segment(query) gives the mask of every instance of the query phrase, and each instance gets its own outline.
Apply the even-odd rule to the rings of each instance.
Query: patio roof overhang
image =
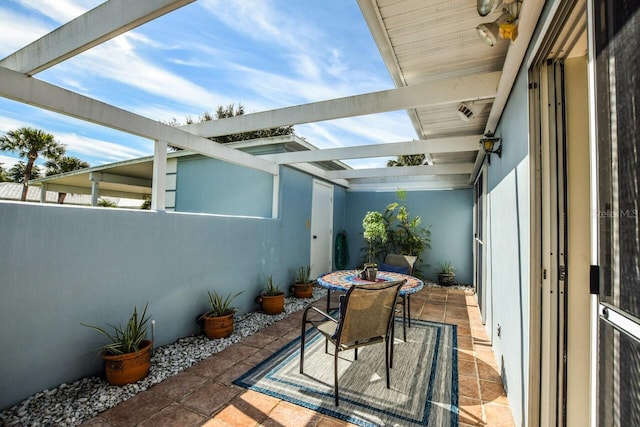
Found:
[[[475,26],[498,17],[502,10],[496,10],[486,17],[478,16],[475,0],[448,3],[407,0],[390,4],[369,0],[358,0],[359,5],[395,84],[395,89],[300,105],[175,128],[36,79],[30,76],[148,21],[191,2],[187,0],[138,1],[134,9],[124,0],[109,0],[0,61],[0,95],[15,100],[151,139],[156,141],[156,164],[162,163],[166,156],[161,150],[166,143],[223,160],[268,172],[277,177],[280,164],[308,164],[312,162],[425,153],[427,161],[421,166],[317,172],[326,179],[339,180],[350,189],[392,190],[400,187],[410,189],[433,188],[470,188],[485,157],[478,140],[486,132],[495,130],[522,62],[543,6],[544,0],[527,0],[520,5],[517,40],[489,48],[476,38]],[[406,109],[413,123],[418,137],[416,141],[369,144],[353,147],[256,156],[210,141],[208,137],[287,125],[316,122]],[[472,105],[476,116],[467,122],[460,120],[456,112],[461,101]],[[152,181],[159,183],[164,170],[160,167]],[[165,190],[159,184],[158,195]],[[101,25],[87,25],[98,21]]]

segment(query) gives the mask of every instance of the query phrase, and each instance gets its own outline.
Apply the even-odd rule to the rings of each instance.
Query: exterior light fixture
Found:
[[[480,140],[480,144],[487,155],[488,154],[497,154],[499,158],[501,158],[502,148],[501,138],[495,137],[493,133],[487,132]],[[497,148],[496,145],[498,144],[500,145]]]
[[[515,41],[518,35],[517,25],[515,24],[516,19],[512,14],[505,10],[502,14],[496,21],[488,23],[482,23],[476,27],[476,31],[481,40],[482,40],[488,45],[492,47],[497,43],[499,38],[507,40]]]
[[[474,112],[467,103],[460,103],[458,107],[457,112],[458,116],[464,121],[469,121],[474,116]]]
[[[498,0],[477,0],[477,10],[479,15],[483,17],[489,14],[493,9],[496,5],[496,3],[500,1]]]

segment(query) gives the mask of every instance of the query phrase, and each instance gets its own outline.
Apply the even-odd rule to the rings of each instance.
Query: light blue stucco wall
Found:
[[[473,229],[472,223],[473,201],[473,189],[462,190],[418,191],[407,192],[407,205],[411,217],[420,216],[424,226],[430,226],[431,234],[431,249],[427,249],[423,255],[424,264],[428,264],[431,268],[420,267],[426,278],[433,281],[437,280],[436,273],[441,262],[449,261],[456,266],[456,282],[468,284],[473,284]],[[362,220],[367,211],[375,210],[383,212],[388,204],[397,201],[395,192],[346,192],[345,227],[347,229],[350,253],[350,266],[354,268],[362,263],[362,254],[361,249],[367,245],[362,235]]]
[[[272,175],[258,170],[243,167],[226,162],[202,156],[178,157],[178,167],[176,181],[176,199],[175,210],[179,212],[194,212],[263,217],[271,218],[273,180]]]

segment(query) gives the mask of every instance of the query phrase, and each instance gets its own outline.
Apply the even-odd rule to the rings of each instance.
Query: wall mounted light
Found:
[[[476,31],[481,40],[482,40],[487,44],[492,47],[498,42],[499,38],[507,40],[515,41],[518,35],[517,26],[515,22],[516,18],[512,14],[505,10],[499,18],[493,22],[479,24],[476,28]]]
[[[495,137],[493,133],[487,132],[480,140],[480,144],[487,155],[488,154],[497,154],[499,158],[501,158],[502,148],[501,138]],[[499,146],[495,146],[499,144]]]
[[[483,17],[489,14],[493,10],[496,5],[496,3],[500,2],[501,4],[500,0],[477,0],[477,10],[479,15]]]

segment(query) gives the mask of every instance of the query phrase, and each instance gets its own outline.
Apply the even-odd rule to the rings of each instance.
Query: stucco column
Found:
[[[167,159],[167,142],[156,140],[154,147],[153,175],[151,207],[152,210],[165,210],[166,203],[166,181]]]

